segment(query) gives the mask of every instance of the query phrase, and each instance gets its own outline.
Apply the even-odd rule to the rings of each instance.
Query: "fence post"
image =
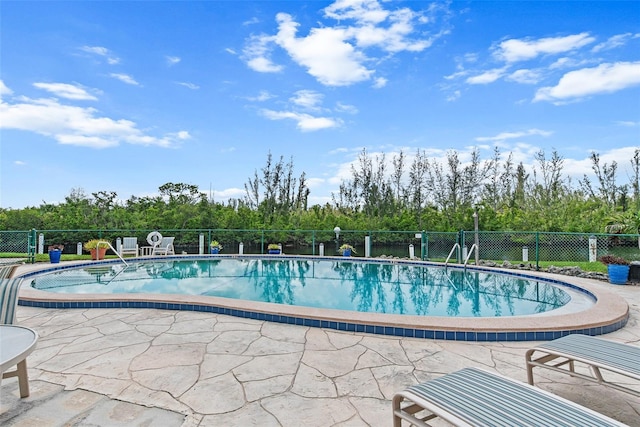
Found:
[[[239,246],[239,254],[242,255],[243,253],[244,246],[242,241],[241,243],[240,241]]]
[[[428,258],[428,238],[426,232],[426,230],[422,230],[421,237],[421,258],[423,261]]]
[[[474,233],[475,255],[475,262],[476,266],[479,265],[479,236],[478,232],[479,230],[479,219],[478,215],[477,210],[474,210],[473,216],[474,222]]]
[[[409,244],[409,259],[413,260],[415,257],[415,251],[414,246],[413,244]]]
[[[199,235],[199,255],[201,255],[205,253],[204,248],[204,235],[205,234],[201,233]]]
[[[44,252],[44,234],[42,233],[40,233],[38,237],[38,254],[43,254]]]
[[[371,238],[370,236],[365,236],[365,243],[364,241],[365,249],[365,257],[371,257],[371,252],[370,248]]]
[[[595,235],[591,235],[589,238],[589,262],[596,262],[597,260],[597,239]]]
[[[539,270],[539,232],[536,232],[535,237],[535,248],[536,266],[536,270]]]
[[[28,235],[28,246],[27,248],[28,262],[33,263],[35,263],[36,240],[36,229],[32,229]]]
[[[77,245],[77,252],[76,250],[77,255],[82,255],[82,242],[78,242]]]
[[[324,243],[320,243],[319,246],[319,256],[323,257],[324,255]]]

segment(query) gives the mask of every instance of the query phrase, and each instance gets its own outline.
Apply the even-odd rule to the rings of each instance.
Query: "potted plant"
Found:
[[[62,252],[64,248],[64,245],[56,244],[52,245],[48,245],[48,252],[51,264],[52,263],[59,263],[60,261]]]
[[[218,254],[223,248],[223,247],[217,240],[213,240],[210,244],[210,253],[213,254]]]
[[[269,254],[280,254],[281,252],[281,247],[280,245],[275,243],[272,243],[268,245],[267,248]]]
[[[606,265],[608,270],[609,282],[613,284],[626,284],[628,279],[630,266],[630,262],[624,258],[609,254],[608,255],[604,255],[599,258],[599,261]]]
[[[352,253],[355,254],[356,252],[354,247],[348,244],[344,244],[339,247],[339,253],[343,255],[341,256],[345,256],[348,257],[352,255]]]
[[[93,239],[84,243],[84,249],[90,252],[93,260],[100,260],[105,258],[106,251],[109,247],[110,243],[103,239]]]

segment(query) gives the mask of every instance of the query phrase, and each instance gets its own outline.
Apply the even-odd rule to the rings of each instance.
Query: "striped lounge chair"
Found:
[[[0,324],[13,324],[15,321],[16,305],[17,307],[19,289],[23,278],[11,278],[12,273],[16,265],[2,265],[0,268]]]
[[[460,427],[505,427],[522,426],[537,427],[542,426],[565,427],[603,427],[614,426],[621,427],[626,425],[587,408],[533,386],[490,372],[475,368],[466,368],[429,381],[410,387],[396,394],[393,399],[393,427],[401,427],[404,420],[409,425],[422,427],[429,426],[427,421],[438,417]]]
[[[608,376],[612,378],[610,372],[640,381],[640,347],[630,345],[579,334],[571,334],[542,344],[528,350],[525,355],[526,360],[528,383],[534,385],[533,371],[534,367],[546,368],[600,384],[635,395],[640,397],[640,382],[633,388],[604,378],[603,371],[608,371]],[[576,361],[587,366],[591,375],[575,371]]]

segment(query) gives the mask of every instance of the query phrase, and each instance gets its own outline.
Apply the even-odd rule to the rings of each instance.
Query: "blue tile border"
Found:
[[[589,335],[598,335],[611,332],[625,326],[628,320],[628,316],[616,323],[602,327],[579,330],[555,331],[515,331],[502,332],[433,330],[429,329],[405,328],[383,325],[375,325],[356,323],[331,321],[318,319],[280,315],[268,313],[232,309],[208,305],[190,304],[180,304],[150,301],[78,301],[70,302],[19,300],[19,305],[29,307],[63,309],[86,308],[142,308],[166,310],[193,311],[209,312],[245,318],[310,327],[317,327],[334,330],[383,335],[387,336],[472,342],[527,341],[547,341],[574,333]]]
[[[629,319],[629,313],[622,319],[611,324],[586,329],[574,330],[534,331],[469,331],[407,328],[385,325],[345,322],[274,314],[266,312],[241,310],[207,304],[185,303],[176,303],[157,301],[108,301],[51,301],[19,299],[18,305],[29,307],[61,309],[123,308],[193,311],[207,312],[264,321],[343,331],[399,337],[474,342],[485,342],[546,341],[575,333],[595,336],[612,332],[625,326]],[[508,275],[546,282],[570,288],[596,299],[592,293],[576,285],[559,280],[539,277],[528,273],[498,271],[484,267],[466,267],[454,265],[444,267],[440,264],[420,261],[403,261],[406,265],[431,266],[461,270],[468,269],[502,275]],[[104,261],[94,261],[89,264],[76,264],[70,265],[58,264],[49,268],[28,273],[20,277],[26,278],[56,271],[108,264],[119,263],[119,260],[106,260]],[[395,260],[369,258],[349,258],[350,262],[399,263]],[[316,260],[320,257],[298,256],[278,256],[270,255],[269,258],[304,259]],[[222,255],[231,258],[264,258],[260,255]],[[147,257],[132,262],[141,262],[157,260],[167,261],[167,257]],[[169,257],[173,259],[192,259],[200,258],[192,255]]]

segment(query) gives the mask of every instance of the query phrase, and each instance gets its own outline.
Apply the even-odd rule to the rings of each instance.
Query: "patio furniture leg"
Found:
[[[28,378],[28,373],[27,371],[26,358],[17,364],[16,370],[6,372],[1,375],[3,379],[14,377],[18,377],[18,381],[20,393],[20,398],[28,397],[30,393],[29,389]]]
[[[28,397],[30,393],[29,388],[27,367],[26,358],[17,364],[17,373],[21,398]]]

